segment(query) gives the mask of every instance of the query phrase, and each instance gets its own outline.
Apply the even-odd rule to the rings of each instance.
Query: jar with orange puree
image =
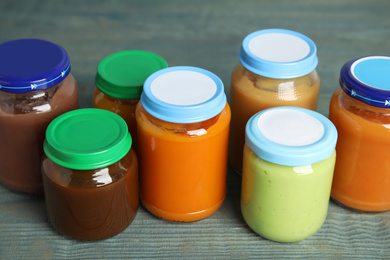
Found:
[[[340,86],[333,95],[331,100],[329,117],[335,125],[339,134],[339,139],[336,146],[337,156],[331,195],[333,199],[350,208],[365,211],[383,211],[390,210],[390,166],[389,162],[390,140],[390,82],[389,78],[390,56],[367,56],[347,62],[342,68],[340,74]]]
[[[320,88],[320,77],[315,69],[318,63],[315,43],[306,36],[294,31],[279,29],[267,29],[254,32],[244,38],[239,55],[239,64],[234,68],[231,78],[231,95],[230,103],[232,111],[232,116],[229,145],[229,163],[236,172],[241,173],[242,167],[243,150],[245,137],[245,126],[250,117],[262,110],[273,107],[282,106],[289,106],[300,107],[315,110]]]
[[[133,146],[136,146],[136,133],[137,131],[135,115],[135,110],[140,98],[142,91],[144,82],[149,75],[159,70],[167,67],[166,61],[161,57],[156,54],[150,52],[138,50],[130,50],[115,53],[105,58],[99,63],[95,80],[96,86],[93,97],[93,107],[111,111],[121,116],[126,122],[134,141]]]
[[[194,67],[171,67],[159,71],[153,74],[145,81],[144,88],[136,113],[136,117],[138,125],[138,147],[140,170],[140,195],[142,203],[153,214],[164,219],[174,221],[194,221],[202,219],[214,213],[221,205],[225,198],[226,190],[227,153],[230,116],[230,109],[227,102],[222,81],[214,74],[206,70]]]

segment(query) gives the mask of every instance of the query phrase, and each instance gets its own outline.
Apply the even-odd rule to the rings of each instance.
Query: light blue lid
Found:
[[[239,55],[240,62],[245,68],[254,73],[265,77],[281,79],[294,78],[300,77],[308,74],[314,70],[318,64],[317,51],[316,45],[311,39],[304,35],[294,31],[282,29],[266,29],[251,33],[244,38]]]
[[[293,107],[276,107],[261,111],[250,118],[246,126],[246,134],[245,141],[247,146],[261,158],[272,163],[288,166],[306,166],[329,158],[335,149],[337,138],[337,131],[334,125],[329,119],[317,112],[303,108]]]
[[[226,96],[224,92],[224,85],[218,76],[206,70],[200,68],[187,66],[178,66],[163,69],[156,72],[151,75],[146,79],[141,97],[141,103],[143,107],[148,113],[157,118],[166,121],[176,123],[192,123],[204,121],[217,115],[223,110],[226,105]]]

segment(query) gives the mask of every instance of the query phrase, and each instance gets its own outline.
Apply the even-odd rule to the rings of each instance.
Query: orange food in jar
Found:
[[[143,205],[153,214],[164,219],[174,221],[193,221],[202,219],[214,213],[223,203],[226,193],[227,152],[230,117],[230,109],[223,91],[223,84],[217,76],[205,70],[192,67],[172,67],[158,72],[147,79],[136,114],[138,129],[140,177],[140,195]]]
[[[161,57],[151,52],[136,50],[129,50],[115,53],[105,58],[99,63],[95,80],[96,86],[93,96],[93,107],[99,108],[114,112],[122,117],[126,122],[134,141],[133,147],[137,147],[137,129],[135,115],[135,110],[140,98],[142,91],[144,82],[149,75],[159,70],[167,67],[166,61]]]
[[[248,35],[243,41],[240,53],[240,63],[234,68],[231,78],[231,84],[230,103],[232,111],[232,115],[229,144],[229,163],[236,172],[241,173],[242,167],[243,151],[245,135],[245,126],[247,122],[253,115],[262,110],[273,107],[282,106],[293,106],[316,110],[320,86],[320,77],[315,69],[317,65],[316,47],[313,41],[299,33],[287,30],[275,29],[257,31]]]
[[[383,211],[390,210],[390,163],[388,155],[390,148],[390,109],[389,105],[390,95],[390,86],[387,73],[390,68],[390,57],[384,56],[369,56],[347,62],[343,67],[340,74],[340,86],[333,95],[331,100],[329,117],[338,130],[339,136],[336,148],[337,154],[335,170],[331,196],[334,200],[350,208],[362,211]]]

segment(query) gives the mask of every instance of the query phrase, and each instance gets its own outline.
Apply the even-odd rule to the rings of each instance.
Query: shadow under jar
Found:
[[[282,106],[288,106],[299,107],[316,110],[317,102],[320,89],[320,77],[315,69],[318,63],[316,54],[317,50],[315,43],[308,37],[297,32],[281,29],[267,29],[254,32],[244,38],[239,55],[239,62],[234,69],[231,76],[231,87],[230,102],[232,114],[229,143],[229,164],[239,175],[242,170],[242,162],[245,137],[245,126],[250,117],[262,110],[273,107]]]
[[[35,39],[21,39],[0,44],[0,158],[0,179],[3,184],[13,190],[30,193],[43,192],[41,172],[41,160],[43,153],[43,143],[47,126],[54,118],[68,111],[78,109],[78,93],[77,84],[74,78],[70,73],[70,62],[67,52],[61,47],[51,42]]]
[[[131,149],[131,138],[125,121],[117,115],[109,111],[98,109],[80,109],[65,114],[55,119],[48,127],[44,147],[46,156],[42,162],[43,175],[46,205],[49,219],[53,226],[64,235],[81,240],[95,240],[104,239],[116,235],[128,227],[135,217],[138,207],[139,196],[138,191],[138,177],[137,158],[133,148]]]

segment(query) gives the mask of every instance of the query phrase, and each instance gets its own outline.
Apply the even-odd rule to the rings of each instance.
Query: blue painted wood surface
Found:
[[[390,0],[336,0],[260,1],[210,0],[188,1],[173,0],[161,1],[97,1],[1,0],[0,5],[0,42],[21,38],[40,38],[55,42],[63,46],[69,53],[72,65],[72,72],[79,84],[80,100],[81,107],[91,107],[96,67],[100,60],[114,52],[131,49],[139,49],[154,52],[164,57],[170,66],[187,65],[202,67],[219,75],[225,85],[226,94],[230,94],[230,74],[238,59],[238,53],[242,39],[252,31],[268,28],[282,28],[295,30],[307,35],[317,43],[319,62],[317,69],[322,79],[318,111],[327,116],[330,96],[338,86],[339,69],[348,60],[366,55],[377,54],[390,55]],[[132,258],[207,258],[230,259],[253,258],[347,258],[390,259],[390,212],[373,214],[352,212],[331,202],[327,218],[323,226],[314,236],[297,243],[278,243],[263,239],[248,228],[240,214],[240,177],[228,169],[228,192],[225,202],[215,214],[204,220],[192,223],[173,223],[155,218],[141,206],[133,223],[121,234],[106,240],[95,242],[83,242],[70,239],[59,234],[48,224],[43,197],[15,193],[0,185],[0,259],[90,259],[105,258],[109,259]]]

